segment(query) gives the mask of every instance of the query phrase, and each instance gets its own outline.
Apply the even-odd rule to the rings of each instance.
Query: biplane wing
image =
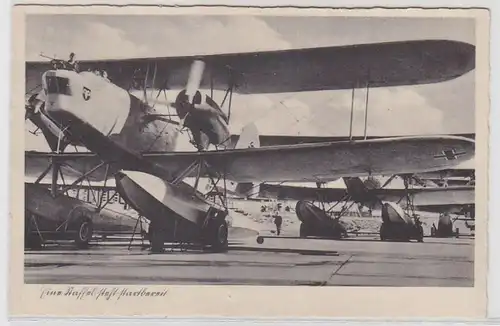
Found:
[[[318,182],[331,181],[346,176],[386,175],[442,170],[458,164],[473,157],[475,149],[474,141],[466,138],[448,136],[430,136],[426,137],[405,137],[355,141],[333,142],[227,150],[223,151],[189,152],[145,153],[141,155],[142,160],[150,165],[160,166],[173,177],[183,174],[187,167],[202,161],[209,167],[206,171],[224,176],[229,180],[237,182]],[[56,154],[59,160],[69,163],[100,161],[95,154],[69,153],[67,154]],[[26,152],[27,170],[32,159],[49,161],[55,154]],[[194,171],[183,176],[194,177],[198,174]],[[142,172],[148,172],[146,168]]]
[[[375,199],[380,203],[384,202],[405,203],[408,194],[411,199],[413,207],[418,210],[430,212],[447,212],[459,214],[464,212],[464,208],[475,205],[475,191],[473,186],[460,186],[444,188],[439,187],[433,188],[421,188],[399,189],[390,188],[376,189],[367,189],[359,178],[353,178],[358,180],[357,184],[365,189],[362,196],[349,197],[350,194],[347,188],[317,188],[311,187],[268,184],[261,184],[257,193],[260,198],[271,198],[279,200],[294,200],[319,201],[325,203],[332,203],[344,201],[355,201],[370,206],[371,201]]]
[[[475,200],[475,188],[472,186],[465,186],[442,188],[444,187],[432,187],[434,188],[422,187],[405,189],[389,188],[383,188],[367,189],[359,178],[347,178],[346,185],[349,187],[353,187],[353,194],[361,193],[359,187],[363,187],[367,193],[383,202],[400,202],[404,201],[406,195],[410,195],[412,199],[412,204],[417,207],[448,206],[461,206],[474,204]]]
[[[284,145],[289,145],[309,143],[332,142],[336,141],[357,140],[361,140],[365,139],[364,136],[313,136],[291,135],[259,135],[259,142],[261,147]],[[373,136],[367,135],[366,139],[377,139],[391,137],[407,137],[411,135],[385,135]],[[469,134],[447,134],[453,136],[469,138],[475,141],[475,134],[467,133]],[[231,137],[231,143],[237,143],[239,139],[240,135],[234,133]],[[417,137],[420,135],[412,135],[411,136]],[[458,167],[454,169],[458,169]]]
[[[444,188],[439,187],[433,188],[423,188],[397,189],[392,188],[376,189],[366,190],[381,201],[400,202],[408,193],[412,198],[414,206],[432,206],[455,205],[469,205],[474,204],[475,198],[474,187],[468,186],[459,186]],[[258,193],[259,197],[272,198],[280,200],[300,200],[321,201],[327,203],[342,201],[348,193],[346,188],[320,188],[270,184],[261,184]]]
[[[102,161],[95,153],[67,153],[63,154],[36,152],[37,151],[25,151],[25,178],[34,180],[43,174],[51,165],[55,160],[59,163],[63,177],[68,179],[67,181],[76,179],[98,166]],[[88,175],[88,180],[96,182],[104,181],[106,173],[106,167],[103,165]],[[112,174],[108,176],[112,179]]]
[[[391,189],[392,188],[378,188],[368,189],[360,179],[351,177],[349,178],[343,178],[349,193],[353,199],[363,204],[376,205],[385,202],[403,203],[408,206],[407,198],[411,198],[411,206],[418,210],[433,212],[463,213],[465,208],[475,205],[475,189],[473,186],[451,187],[445,188],[441,187],[427,188]]]
[[[444,40],[417,40],[410,41],[284,50],[225,54],[174,57],[159,57],[86,61],[78,61],[80,71],[98,69],[106,71],[110,80],[124,89],[133,89],[137,80],[142,87],[158,89],[181,89],[185,87],[193,60],[203,60],[206,64],[200,88],[205,89],[226,90],[232,87],[233,92],[244,94],[271,93],[346,89],[361,87],[383,87],[443,82],[460,76],[474,69],[475,65],[475,46],[466,43]],[[39,84],[41,74],[52,67],[49,62],[32,62],[26,62],[27,91],[34,88]]]
[[[387,175],[444,169],[469,159],[474,155],[474,141],[465,138],[440,136],[430,136],[426,137],[405,137],[355,141],[333,142],[241,149],[188,153],[145,154],[145,158],[166,167],[176,175],[197,160],[203,159],[211,169],[226,175],[227,179],[238,182],[317,182],[332,181],[345,176]]]
[[[458,169],[445,169],[440,171],[432,172],[428,172],[419,174],[419,177],[426,179],[436,180],[448,178],[468,178],[475,173],[475,169],[462,169],[456,168]]]

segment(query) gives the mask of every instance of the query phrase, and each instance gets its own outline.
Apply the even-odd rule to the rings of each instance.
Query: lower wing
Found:
[[[354,141],[332,142],[226,150],[225,151],[154,153],[142,155],[145,159],[162,166],[175,175],[179,175],[187,166],[201,159],[209,166],[211,171],[225,175],[227,179],[237,182],[328,182],[347,176],[387,175],[434,171],[449,168],[472,158],[475,151],[475,141],[466,138],[449,136],[431,136],[427,137],[404,137]],[[189,175],[194,176],[196,171]]]
[[[452,167],[473,158],[475,150],[475,141],[466,138],[449,136],[430,136],[428,137],[406,137],[353,141],[333,142],[225,150],[221,151],[153,153],[145,153],[136,161],[145,164],[136,168],[145,172],[152,166],[160,167],[173,177],[181,175],[186,168],[196,162],[203,161],[209,168],[204,172],[218,173],[235,182],[325,182],[348,176],[386,175],[435,171]],[[56,154],[33,152],[26,152],[25,170],[27,176],[38,176],[55,159],[64,166],[63,170],[77,177],[83,173],[88,172],[101,162],[99,157],[92,153],[78,153]],[[105,179],[106,168],[102,167],[91,174],[91,180],[97,181]],[[109,172],[110,177],[124,162],[115,162]],[[184,177],[194,177],[197,173],[196,168]]]

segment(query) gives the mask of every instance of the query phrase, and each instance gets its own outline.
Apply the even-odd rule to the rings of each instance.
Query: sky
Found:
[[[77,59],[96,59],[208,54],[355,44],[424,39],[444,39],[475,43],[474,20],[458,18],[383,18],[349,17],[191,16],[149,16],[55,15],[31,16],[27,16],[26,60],[40,60],[39,53],[66,58],[70,52],[75,52]],[[462,133],[471,133],[475,132],[474,107],[474,71],[454,80],[438,84],[371,89],[369,99],[368,135],[379,136]],[[352,93],[348,91],[303,92],[292,94],[252,95],[234,95],[230,122],[232,131],[237,134],[246,123],[256,123],[260,134],[271,134],[323,136],[347,136],[349,132],[349,121]],[[364,125],[365,89],[357,89],[355,95],[354,135],[363,135]],[[26,133],[28,148],[42,150],[45,143],[42,137]],[[223,95],[215,93],[215,99],[219,102]]]

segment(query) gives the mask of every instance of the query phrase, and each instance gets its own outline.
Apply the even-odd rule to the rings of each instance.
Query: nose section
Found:
[[[51,70],[44,73],[42,77],[42,85],[45,96],[45,110],[50,117],[62,125],[67,125],[77,113],[77,108],[78,104],[75,100],[75,90],[81,82],[79,82],[80,76],[75,71],[61,70]]]

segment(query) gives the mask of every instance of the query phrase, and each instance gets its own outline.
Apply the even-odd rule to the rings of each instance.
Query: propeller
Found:
[[[188,98],[189,103],[193,103],[193,100],[200,87],[205,67],[205,63],[200,60],[195,60],[192,64],[188,80],[186,87],[186,94]]]
[[[199,60],[195,60],[192,64],[187,83],[186,89],[180,92],[177,97],[175,102],[174,107],[177,111],[179,118],[180,116],[179,130],[183,129],[186,119],[189,115],[191,111],[194,104],[200,104],[202,99],[199,90],[201,83],[205,67],[205,63]]]
[[[29,120],[28,119],[32,120],[39,112],[36,98],[39,94],[35,93],[28,98],[25,104],[25,120]]]
[[[178,125],[179,131],[184,128],[185,119],[189,114],[194,103],[200,104],[201,100],[201,94],[199,91],[205,67],[205,63],[200,60],[194,60],[191,66],[185,89],[180,92],[177,96],[175,102],[173,102],[166,100],[164,101],[156,99],[154,100],[155,104],[165,105],[170,106],[176,109],[177,115],[180,119],[180,123],[169,119],[174,115],[166,114],[153,114],[148,116],[146,123],[150,121],[158,119],[164,121]]]

